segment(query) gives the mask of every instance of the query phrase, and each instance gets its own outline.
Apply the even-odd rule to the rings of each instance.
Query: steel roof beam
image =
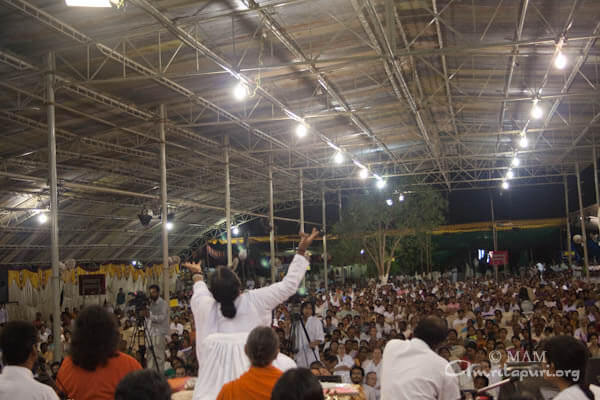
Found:
[[[153,80],[162,85],[184,96],[205,106],[209,109],[229,119],[236,120],[239,126],[246,130],[253,132],[255,135],[273,144],[286,148],[290,148],[288,144],[274,138],[265,132],[255,128],[244,122],[231,113],[211,102],[195,94],[195,93],[172,80],[161,76],[156,76],[155,71],[138,63],[117,51],[101,43],[94,42],[94,40],[83,33],[24,0],[0,0],[22,12],[32,17],[45,25],[67,36],[81,44],[92,44],[104,55],[116,61],[141,74],[148,75],[154,75]],[[191,138],[206,140],[201,135],[188,131],[178,131]],[[253,159],[242,152],[236,151],[236,154],[256,164],[263,164],[261,161]],[[306,155],[301,155],[302,158],[306,158]]]
[[[343,108],[351,122],[356,126],[386,152],[390,159],[398,161],[397,156],[391,152],[387,145],[378,137],[372,131],[359,116],[354,113],[348,103],[342,97],[329,80],[314,64],[309,63],[307,66],[311,73],[316,76],[320,86],[340,104]],[[250,9],[256,9],[258,13],[262,16],[265,25],[288,50],[295,57],[305,62],[310,61],[304,53],[298,44],[290,37],[270,14],[261,9],[258,9],[259,5],[253,0],[243,0]]]
[[[529,3],[529,0],[522,0],[522,2],[517,24],[515,31],[515,37],[514,42],[520,42],[525,20],[525,19]],[[515,68],[517,63],[517,56],[519,49],[519,45],[515,45],[512,50],[513,54],[511,60],[508,74],[504,88],[504,96],[508,97],[509,92],[511,85]],[[501,130],[503,129],[503,125],[506,108],[506,104],[503,102],[501,106],[499,118],[499,125]]]
[[[397,60],[393,60],[390,64],[394,72],[390,71],[390,66],[387,61],[383,63],[389,80],[393,87],[396,95],[399,99],[403,97],[408,105],[418,128],[429,150],[435,159],[440,170],[443,170],[442,163],[440,159],[439,137],[430,135],[425,125],[422,115],[422,111],[416,103],[412,95],[400,66]],[[385,31],[377,15],[373,4],[371,0],[367,0],[367,11],[372,14],[372,18],[382,37],[382,44],[378,39],[365,17],[360,6],[356,0],[352,0],[352,4],[365,31],[373,43],[377,48],[378,54],[385,54],[393,58],[396,49],[392,49],[389,39],[385,34]],[[400,86],[400,90],[398,90],[394,76],[396,77]],[[450,189],[449,181],[446,179],[448,185],[448,189]]]

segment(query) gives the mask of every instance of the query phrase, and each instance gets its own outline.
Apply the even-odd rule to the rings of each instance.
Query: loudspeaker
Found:
[[[7,303],[8,303],[9,299],[8,274],[8,267],[0,267],[0,304]]]

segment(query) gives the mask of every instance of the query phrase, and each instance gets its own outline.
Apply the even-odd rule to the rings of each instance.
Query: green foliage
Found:
[[[441,225],[445,220],[445,213],[447,209],[447,202],[439,193],[427,188],[405,194],[405,200],[401,203],[397,197],[383,191],[377,191],[365,196],[351,198],[344,212],[342,220],[335,225],[333,230],[338,239],[332,246],[332,254],[337,263],[346,265],[357,262],[367,262],[375,267],[380,277],[387,279],[392,265],[401,270],[408,270],[418,262],[420,251],[431,231]],[[390,198],[395,202],[392,206],[388,206],[385,201]],[[365,249],[365,254],[361,256],[360,249]]]

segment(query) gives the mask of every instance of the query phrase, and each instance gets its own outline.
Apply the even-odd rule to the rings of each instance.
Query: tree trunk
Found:
[[[386,285],[388,280],[389,274],[379,275],[379,280],[381,284]]]

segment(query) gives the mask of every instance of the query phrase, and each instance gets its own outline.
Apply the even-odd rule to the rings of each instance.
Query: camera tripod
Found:
[[[153,359],[156,370],[160,372],[160,371],[151,336],[148,329],[147,323],[144,317],[137,315],[137,321],[128,347],[128,351],[131,355],[137,340],[137,347],[140,354],[140,361],[143,368],[147,368],[146,355],[146,350],[149,349]],[[147,348],[146,344],[150,345]]]
[[[306,329],[302,316],[299,314],[296,315],[292,315],[292,324],[291,328],[290,335],[292,350],[294,354],[299,354],[300,351],[303,351],[303,355],[308,365],[308,357],[306,354],[306,349],[299,349],[300,340],[300,336],[303,332],[306,339],[310,345],[310,338]],[[312,353],[314,357],[314,361],[318,361],[320,359],[315,351],[316,350],[311,348]],[[301,332],[298,326],[299,324],[302,330]]]

